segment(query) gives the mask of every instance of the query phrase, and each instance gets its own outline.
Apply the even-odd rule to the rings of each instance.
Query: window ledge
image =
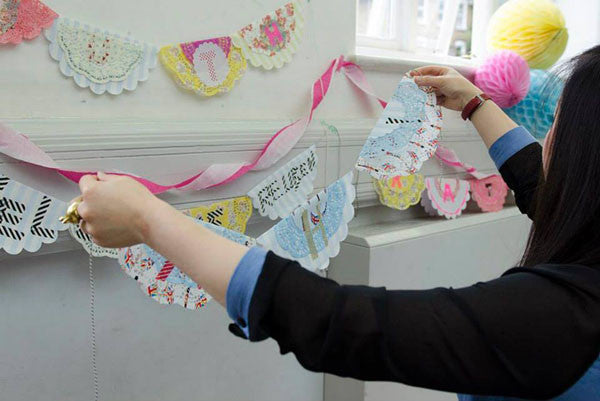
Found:
[[[464,74],[471,74],[478,64],[476,60],[467,59],[456,57],[436,55],[417,54],[396,50],[368,47],[356,46],[355,54],[351,57],[365,70],[397,73],[401,69],[411,69],[429,64],[444,65],[455,68]]]

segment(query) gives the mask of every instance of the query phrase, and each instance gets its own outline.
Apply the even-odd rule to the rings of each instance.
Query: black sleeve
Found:
[[[534,269],[514,269],[501,278],[462,289],[436,289],[417,291],[391,291],[381,288],[358,286],[343,286],[305,270],[297,264],[269,253],[251,301],[249,318],[250,340],[256,341],[271,337],[278,342],[282,354],[292,351],[305,369],[364,380],[401,382],[410,385],[459,393],[524,397],[532,399],[545,399],[561,393],[577,381],[597,357],[600,350],[600,273],[589,267],[541,267]]]
[[[540,176],[542,172],[542,148],[540,144],[536,142],[523,148],[512,156],[500,167],[499,171],[507,185],[514,191],[516,204],[521,212],[528,215],[532,220],[535,212],[535,197],[540,180]]]

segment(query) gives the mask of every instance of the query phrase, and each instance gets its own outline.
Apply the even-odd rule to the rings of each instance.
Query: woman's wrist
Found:
[[[460,98],[461,112],[465,108],[470,101],[477,96],[483,93],[480,89],[473,85],[469,89],[464,91]]]
[[[152,247],[154,240],[164,224],[177,218],[181,213],[179,212],[167,203],[153,196],[146,204],[141,206],[141,212],[137,224],[137,231],[140,237],[140,241]]]

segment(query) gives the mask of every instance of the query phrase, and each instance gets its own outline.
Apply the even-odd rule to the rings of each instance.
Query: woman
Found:
[[[306,369],[366,380],[396,381],[411,385],[480,396],[459,396],[465,400],[509,399],[504,397],[581,401],[600,400],[600,199],[597,188],[600,183],[600,47],[596,47],[573,59],[556,120],[543,149],[523,128],[518,127],[492,101],[485,101],[470,116],[506,182],[514,191],[518,207],[535,221],[521,265],[497,279],[460,289],[437,289],[417,291],[397,291],[360,286],[343,286],[303,269],[298,264],[257,248],[251,249],[232,243],[201,227],[152,195],[141,185],[127,178],[104,175],[86,176],[80,182],[83,200],[79,207],[83,227],[101,246],[122,247],[144,242],[168,258],[224,305],[235,323],[229,327],[233,333],[256,342],[270,337],[278,341],[282,353],[292,352]],[[463,110],[481,91],[449,67],[424,67],[413,72],[417,84],[434,87],[440,104],[452,110]]]

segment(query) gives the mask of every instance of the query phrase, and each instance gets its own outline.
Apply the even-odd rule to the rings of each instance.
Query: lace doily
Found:
[[[251,23],[232,35],[233,44],[241,48],[246,59],[255,67],[262,67],[268,70],[274,68],[280,68],[286,63],[290,62],[294,53],[296,52],[302,37],[304,26],[304,19],[302,14],[305,0],[301,0],[289,3],[258,20]]]
[[[439,215],[451,219],[458,217],[466,207],[470,198],[469,191],[469,181],[451,178],[435,178],[425,178],[425,184],[427,196],[423,196],[421,200],[421,204],[430,215],[435,216]]]
[[[247,193],[252,198],[254,206],[262,216],[267,216],[271,219],[282,218],[288,216],[296,207],[305,202],[307,197],[313,190],[313,185],[317,172],[317,164],[318,160],[315,144],[290,161]]]
[[[244,196],[214,203],[209,205],[196,207],[184,212],[194,218],[213,225],[219,226],[242,233],[246,232],[246,225],[252,214],[252,203],[250,197]]]
[[[40,249],[42,244],[54,243],[58,237],[58,231],[66,230],[67,226],[61,223],[59,219],[64,213],[67,207],[66,203],[51,197],[0,174],[0,249],[4,249],[9,254],[18,254],[24,249],[30,252],[36,252]]]
[[[424,162],[434,154],[437,147],[442,120],[441,110],[436,104],[436,98],[434,92],[426,92],[419,88],[411,77],[404,77],[401,81],[387,106],[383,112],[362,149],[356,165],[356,169],[368,171],[376,179],[384,179],[399,175],[404,176],[413,174],[419,170]]]
[[[42,29],[49,27],[58,16],[54,11],[38,0],[0,0],[0,44],[19,44],[24,39],[30,40],[35,38],[40,34]]]
[[[308,201],[305,205],[298,208],[290,215],[281,221],[257,239],[258,244],[280,256],[298,261],[305,268],[313,271],[326,269],[329,264],[329,259],[339,254],[340,242],[344,240],[348,233],[348,224],[354,216],[353,202],[355,197],[355,192],[352,182],[352,171]]]
[[[46,36],[50,42],[49,49],[51,55],[59,64],[60,70],[65,76],[72,77],[77,84],[83,88],[89,87],[95,94],[102,94],[107,91],[114,95],[122,94],[123,89],[130,90],[135,90],[139,82],[147,80],[149,76],[149,69],[156,67],[157,55],[156,47],[127,38],[72,20],[60,18],[46,32]]]
[[[122,270],[129,276],[138,282],[142,291],[161,304],[176,304],[188,309],[198,309],[204,307],[211,297],[188,276],[161,255],[146,245],[138,245],[131,247],[119,249],[118,259]],[[196,220],[201,225],[228,239],[246,246],[255,246],[255,240],[240,233],[200,221]]]
[[[379,197],[380,202],[384,205],[399,210],[404,210],[420,202],[422,193],[425,188],[424,178],[420,173],[408,176],[396,176],[389,179],[377,180],[373,179],[375,190]]]
[[[170,262],[146,245],[137,245],[132,247],[124,248],[119,251],[119,262],[123,271],[129,276],[138,282],[143,292],[161,304],[178,304],[187,309],[199,309],[206,305],[210,297],[205,291]]]
[[[475,200],[480,209],[485,212],[496,212],[502,210],[508,193],[508,186],[499,175],[493,175],[482,179],[474,179],[470,180],[471,195],[473,200]]]
[[[246,59],[242,56],[242,52],[240,48],[232,44],[231,36],[166,46],[160,49],[159,56],[160,60],[178,84],[184,88],[205,96],[211,96],[224,92],[229,92],[245,72],[247,67]]]
[[[77,226],[70,224],[68,230],[70,234],[77,242],[81,244],[84,249],[92,256],[97,257],[107,257],[115,259],[118,259],[119,255],[118,254],[119,250],[116,248],[105,248],[98,245],[94,243],[90,235],[86,233]]]

